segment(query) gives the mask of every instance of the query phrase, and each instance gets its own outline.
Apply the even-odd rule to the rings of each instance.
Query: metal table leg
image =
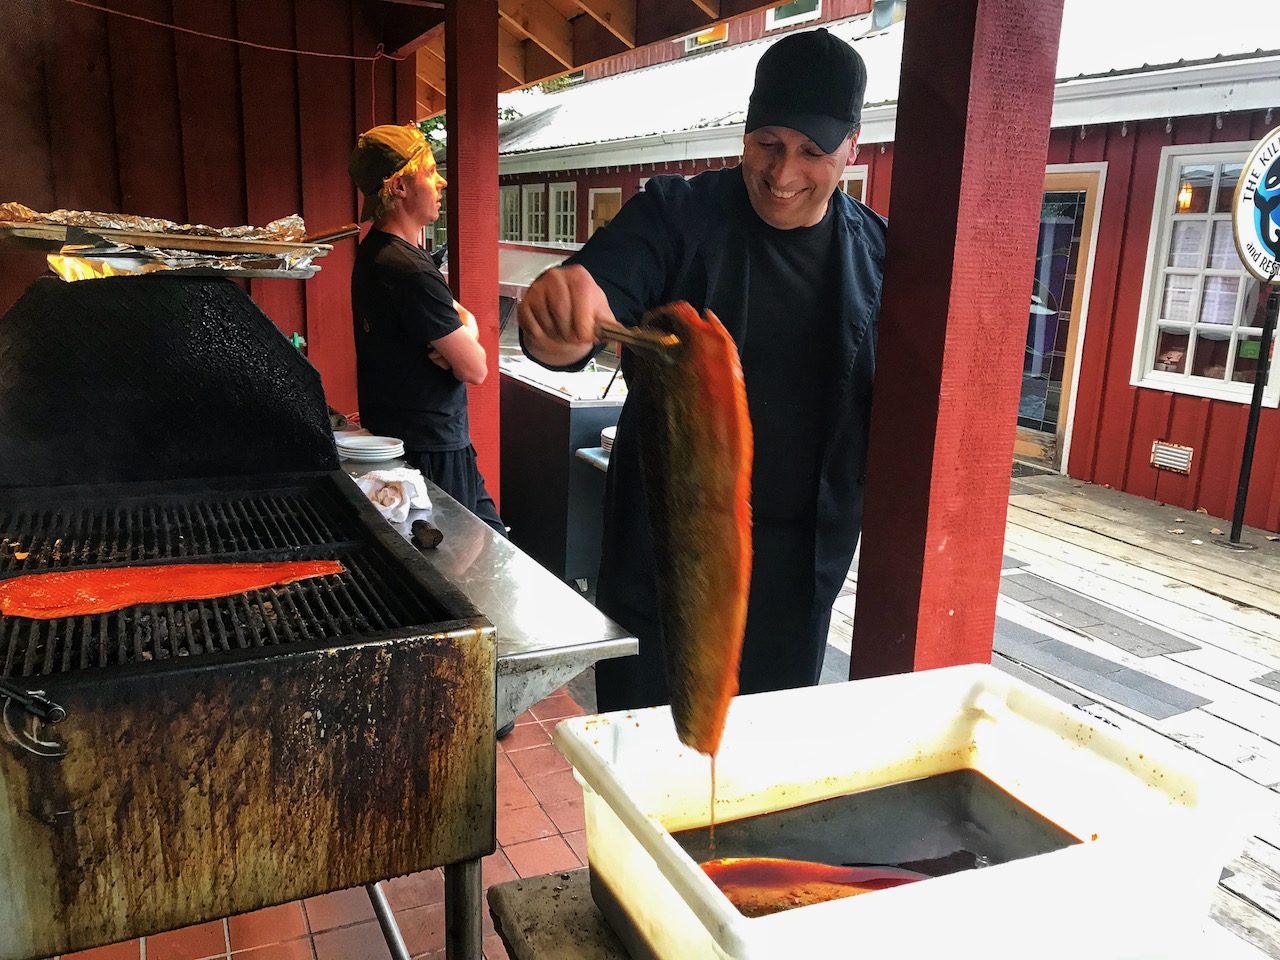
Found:
[[[483,892],[481,860],[475,859],[444,866],[445,926],[446,960],[483,960]]]
[[[410,956],[390,906],[379,884],[375,882],[364,885],[368,894],[393,960],[410,960]]]

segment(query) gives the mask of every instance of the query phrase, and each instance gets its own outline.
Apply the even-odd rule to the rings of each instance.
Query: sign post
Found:
[[[1280,272],[1280,128],[1276,128],[1264,136],[1252,152],[1241,173],[1233,199],[1232,210],[1233,233],[1238,253],[1247,271],[1260,282],[1255,319],[1261,330],[1250,412],[1248,418],[1233,520],[1229,540],[1216,542],[1235,549],[1254,549],[1253,545],[1240,542],[1262,400],[1269,374],[1273,339],[1280,300],[1273,283]]]

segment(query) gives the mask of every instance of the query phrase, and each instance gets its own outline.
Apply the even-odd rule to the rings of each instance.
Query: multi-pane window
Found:
[[[550,239],[555,242],[576,242],[576,183],[557,183],[550,186],[550,200],[552,220],[552,231]]]
[[[1249,400],[1258,365],[1261,333],[1257,311],[1257,283],[1246,272],[1235,248],[1231,216],[1232,199],[1248,148],[1239,144],[1165,148],[1154,216],[1145,290],[1144,311],[1135,358],[1134,381],[1142,385],[1225,399]],[[1270,404],[1275,405],[1275,388],[1268,390]]]
[[[517,241],[521,239],[521,213],[520,186],[513,186],[500,187],[500,238],[505,241]]]
[[[841,190],[860,202],[866,202],[866,183],[869,169],[867,165],[847,166],[839,185]]]
[[[821,0],[793,0],[792,2],[781,4],[768,10],[766,14],[766,29],[772,29],[784,26],[790,26],[816,19],[821,15]]]
[[[546,184],[527,184],[522,186],[523,228],[523,239],[528,242],[545,241],[547,237],[546,230]]]
[[[698,33],[684,38],[685,52],[694,52],[724,43],[727,39],[727,22],[722,22]]]

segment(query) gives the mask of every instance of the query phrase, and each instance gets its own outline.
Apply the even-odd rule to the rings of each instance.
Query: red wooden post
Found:
[[[500,429],[499,424],[498,238],[499,222],[497,107],[498,77],[497,69],[498,0],[450,0],[446,5],[446,96],[449,247],[448,270],[454,297],[475,314],[489,362],[489,375],[484,385],[468,388],[471,434],[488,490],[499,504]]]
[[[1063,0],[957,0],[914,5],[906,17],[865,501],[864,533],[859,566],[851,677],[863,677],[990,660],[1009,490],[1010,473]]]

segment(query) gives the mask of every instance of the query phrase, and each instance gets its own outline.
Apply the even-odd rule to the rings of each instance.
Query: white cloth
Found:
[[[372,471],[356,479],[357,484],[384,517],[394,523],[404,522],[411,509],[426,509],[431,506],[424,477],[419,470],[405,467]]]

